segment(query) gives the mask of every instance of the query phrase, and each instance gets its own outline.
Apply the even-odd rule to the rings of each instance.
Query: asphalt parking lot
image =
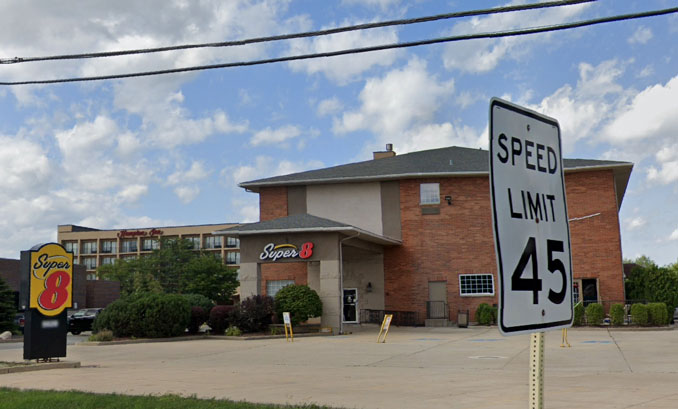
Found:
[[[375,343],[379,327],[366,326],[349,335],[295,339],[293,343],[280,339],[245,341],[217,339],[107,346],[72,345],[68,347],[68,360],[80,361],[83,367],[0,375],[0,384],[7,387],[113,392],[131,394],[179,394],[273,403],[315,403],[347,408],[527,408],[529,336],[502,337],[495,328],[392,328],[384,345]],[[612,408],[675,409],[678,404],[678,330],[645,331],[592,329],[574,329],[569,331],[570,348],[561,348],[561,331],[547,332],[545,358],[545,408]],[[21,360],[21,349],[0,350],[1,361]]]

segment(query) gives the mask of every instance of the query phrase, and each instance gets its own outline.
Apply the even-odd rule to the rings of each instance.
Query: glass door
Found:
[[[357,288],[343,288],[343,310],[342,319],[344,323],[358,323],[358,295]]]

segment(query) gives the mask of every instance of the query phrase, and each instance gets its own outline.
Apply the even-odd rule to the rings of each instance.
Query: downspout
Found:
[[[344,238],[339,241],[339,258],[340,276],[340,280],[339,315],[340,321],[339,334],[343,334],[343,242],[360,236],[360,231],[353,236],[349,236]]]

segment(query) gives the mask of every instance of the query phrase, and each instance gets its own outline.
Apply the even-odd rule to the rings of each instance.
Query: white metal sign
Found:
[[[560,130],[557,120],[493,97],[490,104],[490,179],[496,252],[500,283],[499,300],[499,330],[505,335],[543,331],[549,329],[570,327],[573,319],[572,275],[570,241],[562,161]]]

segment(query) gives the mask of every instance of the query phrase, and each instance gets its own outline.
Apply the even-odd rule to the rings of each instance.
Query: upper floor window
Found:
[[[217,248],[221,248],[222,246],[222,237],[220,236],[206,236],[204,239],[204,248],[209,249]]]
[[[102,253],[106,253],[115,254],[117,250],[117,246],[116,241],[103,241],[102,243],[102,247],[101,251]]]
[[[229,252],[227,253],[226,254],[226,264],[239,264],[240,262],[240,253],[238,252]]]
[[[144,238],[146,239],[143,239],[142,247],[142,251],[148,251],[155,250],[159,249],[159,241],[156,239],[148,238]]]
[[[88,241],[86,242],[82,242],[82,254],[96,254],[97,252],[97,245],[96,241]]]
[[[71,252],[76,256],[78,255],[78,243],[76,242],[64,242],[64,246],[66,251]]]
[[[114,257],[103,257],[101,260],[101,264],[104,265],[111,265],[115,263],[116,258]]]
[[[440,192],[439,183],[422,183],[420,186],[420,204],[440,204]]]
[[[200,249],[200,238],[198,237],[185,237],[184,239],[191,243],[191,248],[196,249]]]
[[[235,248],[239,247],[239,239],[236,237],[227,237],[226,246],[226,247],[231,248]]]
[[[136,252],[138,248],[137,243],[137,239],[128,239],[122,241],[121,246],[122,247],[121,252]]]
[[[82,258],[82,264],[85,265],[87,270],[91,270],[96,269],[96,258],[94,257],[88,257],[86,258]]]

